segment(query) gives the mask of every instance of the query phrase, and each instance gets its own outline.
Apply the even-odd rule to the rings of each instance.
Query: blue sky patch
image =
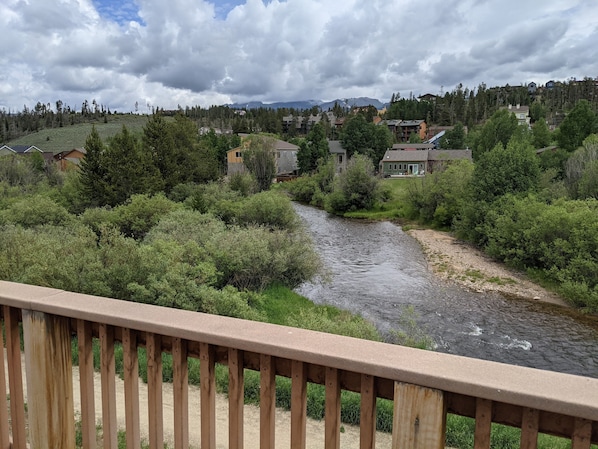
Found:
[[[245,4],[247,0],[214,0],[213,2],[216,18],[221,20],[225,20],[229,12],[237,6]]]
[[[110,20],[119,24],[124,25],[132,21],[145,24],[139,15],[139,8],[133,0],[91,0],[101,17]]]

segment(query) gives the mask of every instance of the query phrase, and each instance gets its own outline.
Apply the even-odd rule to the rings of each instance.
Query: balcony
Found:
[[[75,444],[74,392],[81,392],[80,422],[84,448],[96,448],[96,421],[102,422],[103,448],[117,448],[117,415],[124,415],[127,448],[139,448],[142,434],[152,449],[163,449],[164,433],[162,353],[172,353],[173,363],[174,448],[188,448],[190,427],[200,427],[200,444],[203,449],[221,447],[306,448],[306,394],[308,382],[325,385],[325,414],[321,447],[336,449],[341,446],[340,397],[342,389],[361,393],[359,448],[376,448],[376,398],[393,400],[392,448],[444,448],[447,413],[475,418],[475,448],[489,448],[493,422],[521,428],[521,448],[535,448],[539,432],[571,439],[573,449],[587,448],[598,441],[598,379],[549,372],[286,327],[153,306],[0,281],[0,306],[5,333],[0,335],[0,353],[7,365],[0,364],[0,424],[0,448],[74,448]],[[244,373],[246,369],[260,372],[259,441],[244,441]],[[275,376],[291,378],[290,440],[276,440],[275,399]],[[228,436],[217,441],[215,365],[227,365],[229,376],[228,412]],[[188,383],[188,359],[199,358],[201,422],[189,422],[190,390]],[[125,410],[116,410],[115,346],[123,345]],[[138,347],[147,351],[147,410],[141,408],[139,397]],[[101,356],[100,385],[95,385],[92,349],[93,338],[99,339]],[[74,385],[70,346],[76,336],[79,356],[79,385]],[[96,417],[95,388],[101,389],[101,413]],[[148,416],[148,427],[142,429],[140,415]],[[24,374],[20,346],[24,347]],[[25,400],[23,373],[28,393]]]

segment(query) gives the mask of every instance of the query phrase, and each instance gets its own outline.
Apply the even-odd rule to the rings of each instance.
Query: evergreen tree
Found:
[[[95,207],[101,206],[106,203],[107,187],[107,173],[103,163],[104,159],[105,147],[94,125],[91,132],[87,138],[85,144],[85,155],[81,162],[79,174],[82,188],[82,193],[85,200],[90,206]]]
[[[316,170],[319,160],[327,158],[329,154],[329,147],[324,128],[320,123],[317,123],[308,134],[306,138],[301,142],[299,151],[297,153],[297,160],[299,169],[302,174],[307,173],[311,173]]]
[[[172,127],[166,122],[162,116],[158,114],[154,114],[149,120],[143,130],[143,135],[142,139],[143,147],[150,157],[154,166],[158,169],[163,180],[164,189],[166,193],[170,192],[174,186],[180,183],[179,174],[175,156],[176,153]]]
[[[104,154],[103,164],[106,171],[107,187],[106,204],[112,206],[124,203],[132,194],[147,193],[155,193],[163,189],[163,182],[158,168],[152,163],[151,154],[143,149],[138,139],[129,132],[127,128],[123,125],[121,132],[113,137]]]

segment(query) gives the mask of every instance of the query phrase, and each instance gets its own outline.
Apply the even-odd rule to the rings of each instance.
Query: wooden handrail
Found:
[[[19,384],[20,358],[18,323],[26,311],[67,320],[70,331],[79,333],[83,430],[85,447],[91,447],[94,428],[93,377],[90,356],[92,335],[100,338],[102,358],[101,376],[104,447],[113,447],[116,437],[114,399],[114,341],[122,341],[125,360],[125,380],[127,441],[137,448],[140,435],[136,347],[145,346],[148,354],[149,423],[149,447],[161,447],[163,439],[161,383],[162,351],[172,352],[174,359],[175,411],[177,422],[187,423],[175,429],[175,447],[188,447],[188,437],[187,356],[200,359],[202,448],[215,447],[215,363],[229,365],[229,447],[242,447],[243,367],[261,372],[260,407],[260,447],[275,447],[273,409],[275,402],[274,375],[292,378],[292,447],[305,447],[305,387],[308,381],[326,385],[325,447],[338,447],[340,424],[340,390],[358,391],[362,394],[361,447],[372,447],[375,437],[375,398],[380,397],[395,400],[393,444],[402,448],[407,440],[415,447],[443,444],[446,412],[476,418],[476,447],[487,447],[491,422],[522,428],[522,447],[534,447],[539,432],[570,438],[576,447],[587,447],[598,439],[598,379],[588,378],[497,363],[276,325],[165,308],[45,288],[0,281],[0,300],[6,332],[6,350],[8,361],[8,376],[1,369],[0,380],[7,376],[11,395],[10,416],[0,410],[0,431],[11,423],[12,447],[25,447],[25,417],[19,415],[23,405],[23,386]],[[0,449],[10,447],[0,434]],[[26,369],[28,383],[37,375]]]

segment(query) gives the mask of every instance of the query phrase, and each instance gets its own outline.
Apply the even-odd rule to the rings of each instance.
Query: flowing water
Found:
[[[329,282],[304,284],[297,291],[318,304],[328,304],[360,314],[374,323],[384,335],[401,328],[401,315],[411,306],[415,312],[414,317],[420,327],[434,340],[437,351],[525,366],[598,378],[598,323],[561,307],[525,300],[507,299],[498,294],[478,293],[468,291],[440,280],[429,271],[419,243],[391,222],[368,222],[334,217],[318,209],[296,204],[295,209],[305,222],[329,274]]]

